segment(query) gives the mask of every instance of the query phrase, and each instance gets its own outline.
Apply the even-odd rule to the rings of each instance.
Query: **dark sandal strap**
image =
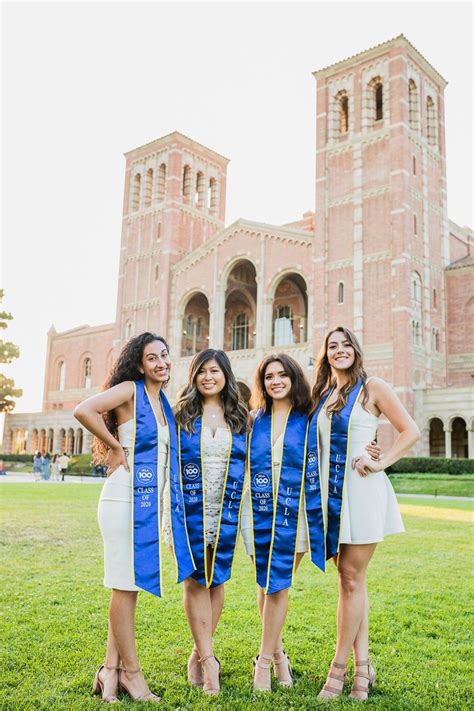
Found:
[[[370,664],[370,660],[368,659],[366,660],[360,661],[356,661],[354,662],[355,666],[367,666]]]
[[[328,675],[328,677],[330,677],[339,681],[345,682],[345,675],[338,675],[331,672],[329,672]]]
[[[370,681],[370,677],[369,675],[362,672],[356,672],[354,675],[354,679],[357,677],[366,679],[369,681]]]
[[[368,695],[368,690],[369,689],[358,686],[353,685],[351,689],[351,693],[355,691],[364,693]]]
[[[332,693],[339,695],[341,694],[343,690],[342,688],[338,689],[337,689],[326,684],[323,686],[323,690]]]
[[[341,664],[334,661],[330,665],[339,669],[345,669],[347,668],[347,664]]]

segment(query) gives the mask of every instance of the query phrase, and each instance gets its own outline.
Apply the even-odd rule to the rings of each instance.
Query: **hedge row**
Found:
[[[417,472],[418,473],[442,473],[456,475],[470,473],[474,473],[474,459],[456,459],[428,457],[405,457],[386,469],[388,474],[409,473]]]

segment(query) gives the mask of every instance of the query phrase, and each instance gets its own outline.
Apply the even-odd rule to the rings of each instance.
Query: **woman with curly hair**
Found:
[[[163,337],[147,332],[131,339],[123,348],[102,393],[93,396],[76,407],[74,415],[95,437],[93,447],[96,461],[107,460],[108,478],[102,490],[98,510],[98,518],[104,544],[105,587],[112,588],[107,646],[105,661],[96,674],[93,688],[106,702],[116,703],[119,689],[135,700],[158,702],[160,698],[151,692],[140,670],[135,644],[135,610],[139,588],[161,596],[161,539],[172,544],[177,563],[179,583],[195,570],[187,538],[178,463],[176,430],[172,412],[163,390],[169,379],[171,364],[168,346]]]
[[[245,470],[248,411],[242,400],[228,357],[222,350],[207,349],[195,355],[190,364],[187,384],[182,390],[176,405],[175,418],[178,425],[179,451],[187,528],[196,570],[184,582],[184,607],[195,644],[188,661],[188,680],[209,695],[218,694],[219,688],[220,664],[213,652],[213,635],[219,621],[224,601],[224,583],[230,578],[237,537]]]
[[[314,412],[309,426],[308,450],[312,455],[306,478],[307,483],[319,477],[326,514],[326,527],[324,559],[333,559],[338,569],[339,591],[336,650],[326,682],[319,695],[320,700],[334,698],[342,694],[351,647],[354,653],[355,673],[350,698],[367,701],[370,686],[374,683],[375,673],[368,656],[368,619],[369,607],[366,586],[366,572],[377,545],[384,537],[404,530],[395,494],[384,469],[402,457],[420,437],[419,430],[391,387],[379,377],[368,377],[364,368],[362,350],[355,335],[346,327],[337,327],[328,333],[317,362],[315,384],[312,391]],[[393,444],[377,462],[366,456],[366,444],[374,437],[381,414],[397,429],[398,435]],[[308,518],[310,531],[313,524]]]

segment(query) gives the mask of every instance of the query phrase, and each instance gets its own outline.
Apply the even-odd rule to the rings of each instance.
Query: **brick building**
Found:
[[[315,212],[306,212],[300,220],[280,226],[243,220],[225,226],[227,159],[176,131],[127,153],[116,321],[104,326],[76,328],[62,333],[49,330],[43,413],[7,415],[4,439],[4,451],[60,450],[89,451],[90,439],[74,420],[71,412],[75,404],[98,389],[121,346],[132,336],[148,329],[164,334],[170,342],[174,364],[170,395],[183,383],[191,355],[209,345],[227,350],[239,381],[250,386],[257,361],[270,350],[282,348],[299,360],[311,380],[314,359],[329,327],[341,324],[351,327],[363,343],[367,371],[390,381],[424,433],[415,451],[421,455],[474,457],[474,263],[472,232],[448,221],[444,116],[444,79],[403,35],[314,73],[317,85]],[[390,424],[381,421],[379,432],[383,447],[394,437]]]

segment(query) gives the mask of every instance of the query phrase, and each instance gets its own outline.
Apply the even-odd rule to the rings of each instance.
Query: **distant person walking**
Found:
[[[33,460],[33,469],[34,477],[35,481],[39,481],[41,477],[42,469],[42,459],[41,452],[37,451],[34,455]]]
[[[51,469],[50,454],[46,453],[43,458],[42,460],[41,475],[41,479],[44,480],[49,480],[51,475]]]
[[[52,459],[51,466],[51,480],[54,481],[59,481],[60,479],[59,470],[59,466],[58,462],[59,460],[59,456],[58,454],[54,454]]]
[[[58,462],[59,472],[61,476],[61,480],[64,481],[64,477],[69,465],[69,457],[68,457],[66,452],[64,452],[59,458]]]

